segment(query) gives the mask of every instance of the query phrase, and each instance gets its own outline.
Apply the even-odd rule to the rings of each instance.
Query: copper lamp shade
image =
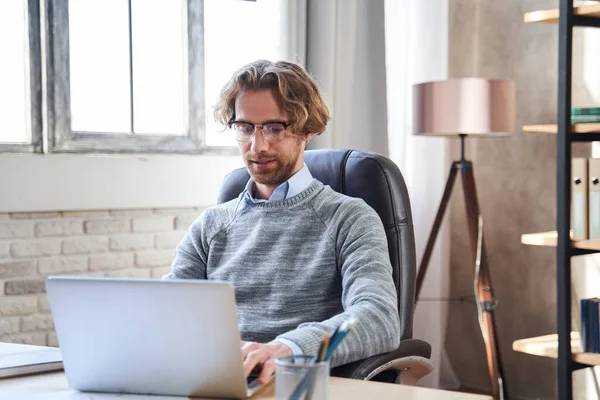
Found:
[[[466,135],[497,136],[506,136],[512,134],[515,124],[515,88],[513,82],[509,80],[504,80],[480,78],[462,78],[442,81],[428,82],[413,85],[413,135],[447,136]]]

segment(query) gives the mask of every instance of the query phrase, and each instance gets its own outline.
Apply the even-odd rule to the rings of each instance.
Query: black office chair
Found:
[[[305,151],[305,162],[314,178],[338,192],[353,197],[361,198],[377,212],[381,219],[386,232],[394,280],[398,293],[398,304],[400,323],[401,342],[398,348],[390,353],[378,355],[331,369],[331,375],[357,379],[389,381],[406,384],[413,384],[432,370],[430,345],[426,342],[412,338],[415,299],[416,269],[415,242],[409,197],[404,180],[397,166],[390,160],[382,155],[351,150],[328,149]],[[250,178],[246,168],[240,168],[228,174],[225,178],[218,197],[218,203],[223,203],[239,196]]]

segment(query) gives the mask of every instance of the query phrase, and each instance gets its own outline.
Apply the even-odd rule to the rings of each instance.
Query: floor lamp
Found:
[[[457,174],[461,173],[469,235],[474,269],[474,290],[479,322],[485,345],[487,361],[494,399],[503,400],[507,398],[493,312],[497,302],[493,294],[492,283],[484,244],[482,219],[477,198],[472,162],[465,159],[465,137],[470,136],[483,137],[506,136],[512,133],[515,123],[515,91],[513,83],[507,80],[495,80],[480,78],[463,78],[441,81],[421,83],[413,86],[413,135],[456,137],[460,138],[460,160],[453,161],[443,194],[418,272],[416,294],[418,299],[433,249],[448,203]]]

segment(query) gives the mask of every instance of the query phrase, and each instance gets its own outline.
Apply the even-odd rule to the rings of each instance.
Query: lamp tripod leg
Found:
[[[457,173],[459,168],[460,162],[456,161],[453,162],[448,176],[443,194],[434,222],[424,253],[423,257],[419,266],[416,282],[416,299],[418,300],[422,286],[437,236],[438,235],[454,184]]]
[[[493,311],[497,303],[493,295],[491,278],[488,266],[487,254],[484,246],[482,221],[478,203],[472,165],[471,161],[464,161],[461,170],[470,242],[475,269],[474,285],[475,297],[477,303],[478,317],[485,345],[488,367],[492,388],[492,393],[495,400],[505,400],[507,395],[503,379],[504,375],[497,338],[495,320]]]

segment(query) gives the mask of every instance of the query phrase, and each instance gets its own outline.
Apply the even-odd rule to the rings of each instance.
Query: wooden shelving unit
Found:
[[[557,155],[556,159],[557,205],[556,231],[521,235],[521,240],[523,244],[556,247],[557,334],[513,341],[513,350],[525,353],[557,359],[558,379],[558,400],[573,400],[573,371],[590,366],[600,365],[600,354],[583,353],[578,333],[572,332],[571,319],[571,257],[578,255],[600,251],[600,240],[570,240],[571,178],[572,144],[576,142],[585,142],[600,141],[600,123],[578,124],[571,124],[571,105],[572,54],[573,32],[576,27],[600,28],[600,4],[595,4],[573,7],[573,0],[559,0],[559,8],[530,12],[524,15],[524,22],[558,24],[558,87],[557,124],[523,126],[523,132],[553,134],[556,139]]]
[[[533,355],[557,359],[558,355],[558,334],[553,334],[544,336],[522,339],[514,341],[512,347],[514,351],[516,351]],[[592,353],[583,353],[579,333],[577,332],[571,332],[571,346],[573,358],[573,361],[583,364],[594,366],[600,365],[600,354]]]
[[[539,246],[556,247],[557,243],[557,231],[550,231],[548,232],[535,233],[525,234],[521,235],[521,243],[528,245]],[[591,250],[596,250],[600,251],[600,239],[589,239],[587,240],[580,240],[572,241],[572,247],[580,249]]]
[[[530,12],[525,14],[524,19],[525,23],[539,23],[558,24],[559,20],[559,9],[551,9],[547,10],[543,10]],[[574,8],[574,15],[592,17],[600,18],[600,4],[595,4],[593,5],[580,6]]]
[[[557,134],[558,128],[556,124],[544,124],[540,125],[526,125],[522,127],[523,132],[534,133]],[[600,123],[586,123],[584,124],[576,124],[572,125],[571,131],[574,133],[600,133]]]

